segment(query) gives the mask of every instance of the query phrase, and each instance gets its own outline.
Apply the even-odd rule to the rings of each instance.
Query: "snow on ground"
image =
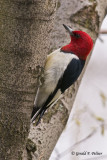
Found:
[[[85,73],[73,106],[73,109],[71,113],[66,127],[59,139],[53,152],[49,160],[89,160],[91,157],[91,160],[107,160],[107,35],[100,35],[101,39],[103,39],[103,43],[98,39],[94,48],[92,56]],[[101,30],[107,30],[107,15],[102,25]]]

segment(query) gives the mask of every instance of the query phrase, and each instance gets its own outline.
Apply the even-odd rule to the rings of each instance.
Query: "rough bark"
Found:
[[[65,30],[62,25],[63,23],[72,26],[73,29],[80,29],[89,33],[95,43],[96,39],[98,36],[99,29],[106,12],[107,5],[107,1],[106,3],[105,0],[85,0],[87,1],[81,0],[60,0],[58,4],[58,8],[54,27],[53,32],[51,36],[51,48],[50,52],[68,43],[69,41],[69,36],[65,31]],[[73,103],[84,72],[89,61],[90,57],[88,57],[87,62],[81,76],[75,84],[66,92],[64,97],[63,97],[62,101],[59,101],[54,107],[50,108],[46,114],[45,114],[43,119],[41,123],[38,127],[36,127],[32,125],[31,128],[29,137],[34,143],[31,145],[28,142],[28,146],[31,146],[32,146],[29,150],[30,156],[31,156],[33,160],[37,159],[38,160],[48,160],[51,153],[58,139],[66,124],[67,119]],[[32,149],[34,145],[35,144],[36,149],[36,150],[33,155]]]
[[[0,160],[21,160],[23,148],[24,148],[30,125],[30,117],[34,99],[36,92],[38,86],[40,81],[39,77],[42,77],[43,71],[44,62],[47,54],[49,50],[49,38],[53,23],[54,15],[56,8],[56,4],[57,0],[12,0],[1,0],[0,3],[0,93],[1,91],[0,98]]]

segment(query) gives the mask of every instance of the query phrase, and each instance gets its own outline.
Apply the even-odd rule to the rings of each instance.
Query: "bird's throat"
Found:
[[[61,50],[63,52],[68,53],[72,53],[76,55],[81,59],[84,60],[86,60],[88,54],[86,48],[82,46],[80,46],[74,43],[74,44],[71,43],[67,45],[62,47]]]
[[[62,47],[61,50],[62,51],[66,53],[71,53],[72,51],[72,45],[70,44],[67,45]]]

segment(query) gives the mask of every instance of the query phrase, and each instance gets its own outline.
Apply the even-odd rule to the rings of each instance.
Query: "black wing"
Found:
[[[59,84],[60,82],[60,88],[62,92],[62,93],[68,88],[76,81],[80,74],[84,66],[85,62],[85,61],[78,59],[72,59],[70,63],[68,65],[64,73],[62,79],[61,77]]]

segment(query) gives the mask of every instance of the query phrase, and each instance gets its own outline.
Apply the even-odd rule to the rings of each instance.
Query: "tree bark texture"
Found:
[[[43,68],[45,59],[47,54],[49,50],[49,42],[50,32],[52,28],[53,24],[54,15],[56,8],[57,0],[12,0],[1,0],[0,3],[0,94],[0,154],[0,160],[22,160],[22,152],[25,145],[29,130],[30,124],[30,117],[37,88],[43,79]]]
[[[94,44],[98,35],[99,29],[103,19],[106,13],[107,3],[105,0],[85,0],[87,1],[81,0],[59,0],[58,5],[57,12],[54,26],[51,37],[51,47],[50,52],[68,43],[69,43],[70,39],[69,36],[66,32],[62,25],[63,24],[65,24],[71,26],[74,30],[77,29],[82,30],[88,33],[92,37]],[[33,142],[37,150],[33,153],[32,149],[30,147],[29,151],[33,160],[48,160],[51,153],[59,137],[65,126],[67,120],[74,101],[79,86],[84,72],[88,63],[90,56],[89,56],[87,60],[87,62],[83,71],[80,77],[76,83],[67,91],[61,101],[57,102],[57,104],[53,107],[49,109],[48,110],[41,122],[37,127],[35,125],[31,125],[31,129],[30,132],[29,137]]]

